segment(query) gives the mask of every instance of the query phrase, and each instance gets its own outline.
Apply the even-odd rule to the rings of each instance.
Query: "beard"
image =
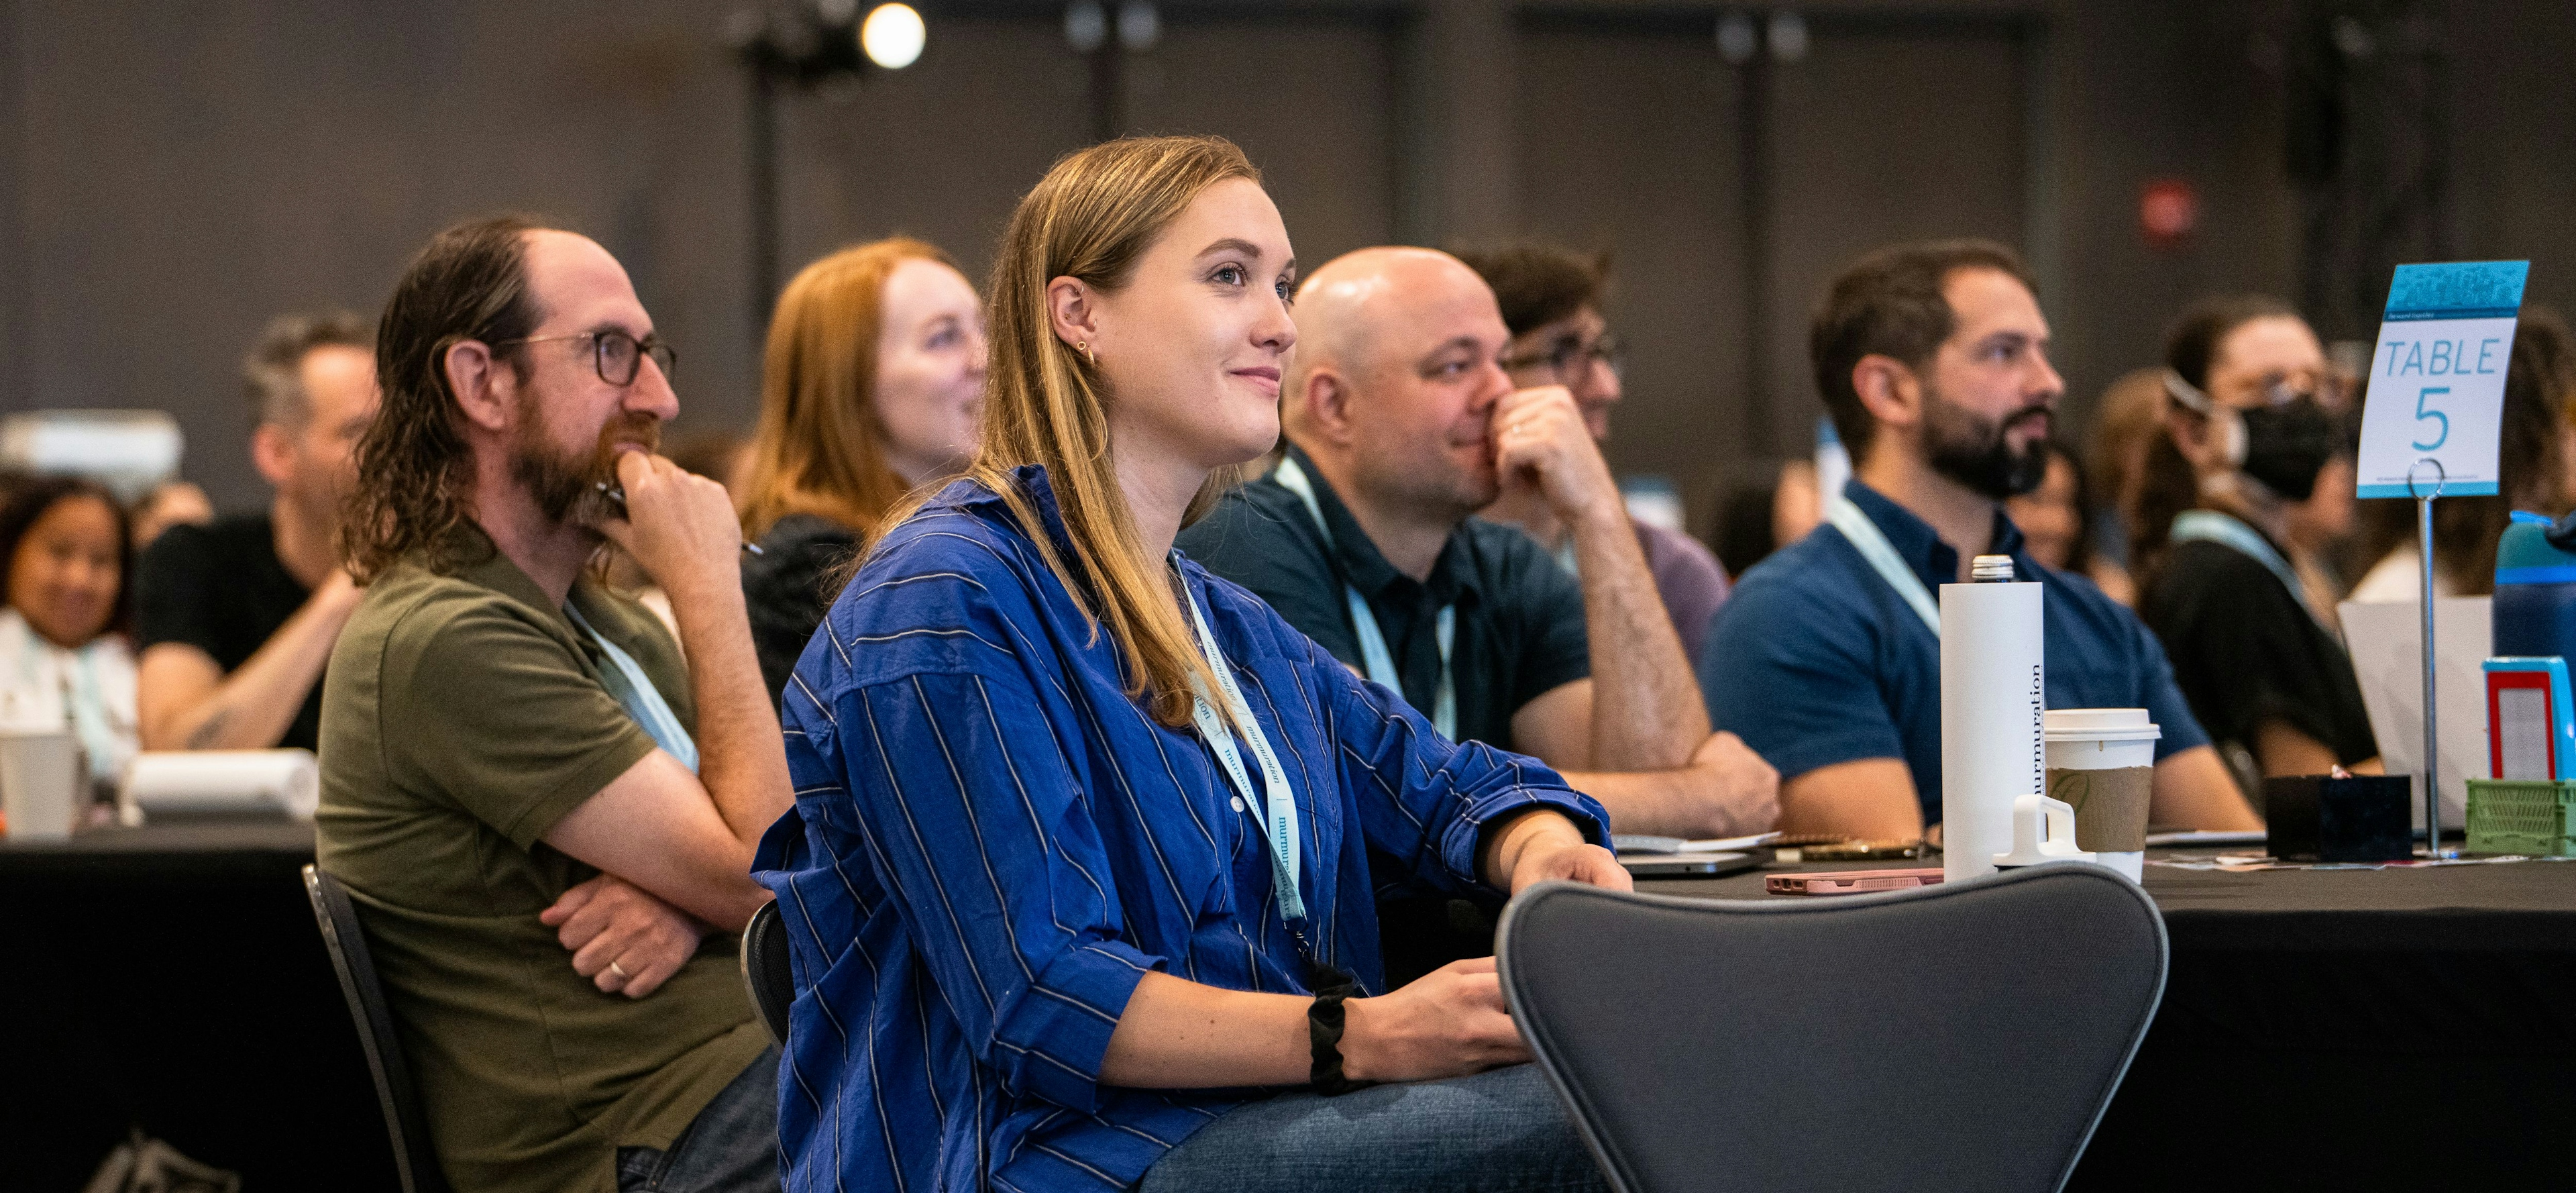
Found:
[[[509,471],[549,520],[592,525],[624,514],[601,486],[617,486],[616,460],[622,445],[638,445],[649,452],[658,448],[659,420],[649,415],[623,411],[603,425],[595,442],[586,451],[561,448],[549,432],[543,403],[534,389],[522,391],[519,417],[510,452]]]
[[[2052,413],[2047,407],[2029,407],[1999,420],[1991,419],[1949,402],[1927,387],[1925,401],[1927,461],[1933,470],[1994,501],[2024,495],[2036,489],[2045,478],[2049,452],[2045,434],[2017,452],[2011,445],[2009,433],[2026,423],[2037,422],[2044,432]]]

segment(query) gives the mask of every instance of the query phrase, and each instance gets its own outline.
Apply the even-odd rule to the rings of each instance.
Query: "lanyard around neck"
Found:
[[[1828,508],[1828,520],[1846,538],[1898,596],[1904,599],[1938,639],[1940,635],[1940,619],[1937,604],[1919,576],[1906,565],[1875,522],[1847,497],[1837,496]]]
[[[1298,886],[1302,860],[1301,832],[1292,788],[1272,748],[1243,695],[1196,599],[1189,595],[1186,577],[1181,577],[1182,596],[1189,609],[1203,655],[1212,670],[1235,725],[1231,731],[1209,702],[1205,690],[1194,691],[1192,713],[1197,729],[1218,757],[1247,812],[1257,808],[1273,863],[1274,884],[1281,914],[1292,930],[1307,917]],[[1262,774],[1263,794],[1257,798],[1233,736],[1238,729],[1250,747]],[[1175,575],[1180,576],[1177,551],[1173,557]]]
[[[76,738],[94,778],[112,778],[124,760],[115,723],[98,674],[96,656],[104,647],[104,636],[78,648],[64,648],[41,637],[18,615],[15,629],[23,638],[18,689],[33,692],[45,684],[38,670],[40,661],[51,661],[55,693],[62,706],[65,723]]]
[[[562,607],[566,615],[606,657],[610,665],[601,669],[602,685],[658,745],[694,773],[699,769],[699,753],[694,741],[649,677],[629,654],[600,634],[569,600]]]
[[[2169,534],[2170,541],[2209,541],[2228,547],[2259,562],[2275,575],[2303,609],[2307,609],[2312,620],[2318,620],[2315,611],[2308,608],[2303,585],[2293,567],[2269,541],[2241,520],[2222,512],[2203,509],[2181,511],[2174,519]]]
[[[1402,695],[1402,683],[1381,628],[1363,596],[1353,586],[1344,583],[1344,593],[1368,678]],[[1436,638],[1440,663],[1432,719],[1435,728],[1446,740],[1457,741],[1457,708],[1451,660],[1455,637],[1455,601],[1441,606],[1436,619]],[[1333,546],[1333,535],[1323,516],[1311,482],[1293,456],[1284,457],[1274,473],[1274,479],[1297,495],[1306,507],[1329,547]]]

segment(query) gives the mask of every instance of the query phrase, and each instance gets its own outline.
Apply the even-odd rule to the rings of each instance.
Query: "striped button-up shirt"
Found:
[[[797,805],[763,840],[755,875],[779,896],[797,988],[780,1084],[780,1135],[789,1190],[1118,1190],[1133,1184],[1166,1149],[1258,1091],[1148,1091],[1101,1084],[1101,1057],[1134,987],[1149,969],[1233,990],[1309,993],[1309,971],[1281,918],[1257,805],[1247,809],[1196,732],[1159,725],[1126,693],[1113,638],[1095,628],[993,492],[961,480],[891,531],[833,606],[788,683],[782,714]],[[1318,958],[1354,972],[1369,993],[1382,993],[1370,861],[1419,889],[1470,888],[1484,824],[1536,804],[1563,811],[1596,841],[1606,840],[1606,814],[1538,762],[1478,745],[1452,745],[1392,693],[1358,678],[1248,593],[1185,562],[1180,569],[1291,781],[1302,818],[1301,890]],[[1032,466],[1017,477],[1061,553],[1070,553],[1045,473]]]

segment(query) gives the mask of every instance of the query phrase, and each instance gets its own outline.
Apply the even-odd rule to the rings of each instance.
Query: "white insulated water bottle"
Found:
[[[2015,581],[2011,556],[1982,554],[1971,563],[1971,583],[1940,586],[1941,804],[1945,881],[1954,882],[1994,872],[1993,856],[2012,849],[2012,809],[2018,797],[2045,794],[2045,685],[2041,583]]]

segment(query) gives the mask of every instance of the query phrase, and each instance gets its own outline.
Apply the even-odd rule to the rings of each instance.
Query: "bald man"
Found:
[[[1399,691],[1448,735],[1538,757],[1609,808],[1617,832],[1703,837],[1764,831],[1776,816],[1776,774],[1731,734],[1712,734],[1694,677],[1610,473],[1570,393],[1562,385],[1515,390],[1499,359],[1512,339],[1485,281],[1453,256],[1422,248],[1378,248],[1351,253],[1320,268],[1300,288],[1295,313],[1300,339],[1281,393],[1288,450],[1278,469],[1234,493],[1178,540],[1192,559],[1252,590],[1350,667]],[[1570,529],[1579,581],[1520,531],[1469,516],[1507,494],[1535,497]]]

